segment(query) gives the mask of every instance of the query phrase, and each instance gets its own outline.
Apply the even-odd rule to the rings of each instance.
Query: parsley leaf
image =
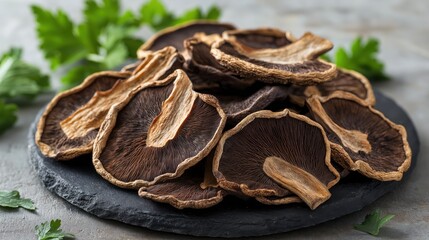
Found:
[[[63,11],[59,10],[55,13],[35,5],[31,6],[35,20],[37,33],[40,43],[39,47],[44,53],[45,58],[49,60],[51,69],[53,70],[57,69],[60,65],[77,62],[87,54],[87,50],[82,45],[78,37],[74,34],[75,26],[67,14]]]
[[[364,42],[361,37],[357,37],[352,43],[350,47],[350,51],[346,51],[346,49],[341,47],[335,53],[335,62],[337,66],[348,69],[354,70],[361,73],[365,76],[371,81],[379,81],[388,80],[389,76],[386,75],[384,71],[384,65],[376,56],[379,50],[379,42],[377,39],[371,38]],[[326,60],[330,60],[329,56],[324,55],[326,56],[321,56]]]
[[[220,15],[220,8],[213,6],[205,14],[200,8],[193,8],[178,16],[167,10],[161,0],[150,0],[141,6],[138,15],[130,10],[121,11],[120,0],[86,0],[83,11],[83,21],[75,24],[64,11],[60,10],[55,12],[36,6],[31,6],[36,22],[36,29],[40,44],[40,48],[44,53],[45,58],[50,62],[51,69],[55,70],[60,66],[71,64],[70,70],[61,80],[64,88],[72,87],[81,83],[85,77],[96,71],[118,68],[122,64],[129,58],[135,58],[135,52],[144,41],[134,35],[138,28],[147,25],[156,31],[164,28],[196,19],[217,19]]]
[[[2,101],[0,99],[0,134],[2,134],[8,129],[12,127],[15,123],[17,119],[16,113],[17,109],[17,106],[14,104],[6,104]]]
[[[140,8],[141,18],[142,23],[149,25],[153,29],[157,31],[167,27],[185,23],[186,22],[199,19],[217,20],[220,16],[221,12],[219,8],[215,6],[211,6],[205,15],[199,7],[195,8],[185,11],[181,16],[175,16],[173,12],[167,10],[163,4],[160,0],[151,0]]]
[[[24,101],[33,99],[39,94],[50,87],[49,78],[47,75],[42,74],[38,68],[21,60],[22,53],[22,49],[12,48],[0,57],[0,99],[4,99],[9,102]]]
[[[354,228],[357,230],[365,232],[375,236],[379,234],[380,227],[381,228],[395,216],[390,214],[383,217],[381,217],[381,211],[377,208],[375,211],[367,215],[366,216],[364,221],[360,224],[355,225]]]
[[[28,210],[35,210],[36,208],[33,201],[29,199],[21,198],[19,192],[15,190],[10,192],[6,191],[0,191],[0,205],[1,207],[14,208],[22,207]]]
[[[73,239],[76,237],[72,234],[63,232],[62,228],[61,230],[60,228],[61,224],[61,220],[59,219],[55,219],[57,220],[52,220],[49,222],[40,223],[42,224],[35,227],[36,233],[37,238],[38,236],[38,240],[61,240],[65,238],[68,239]]]

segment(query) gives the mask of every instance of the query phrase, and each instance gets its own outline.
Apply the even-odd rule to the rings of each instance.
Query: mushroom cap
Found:
[[[110,89],[119,81],[127,79],[131,73],[121,72],[111,72],[107,71],[93,74],[87,77],[82,84],[74,88],[59,94],[48,104],[39,121],[35,138],[35,141],[43,155],[59,160],[69,160],[83,154],[92,152],[92,145],[98,131],[98,129],[94,129],[85,136],[71,139],[62,130],[60,123],[75,111],[89,102],[96,92],[101,91],[106,91]]]
[[[180,25],[166,28],[160,31],[147,40],[143,45],[141,45],[137,52],[138,59],[141,59],[145,57],[149,51],[154,51],[159,50],[167,46],[172,46],[176,48],[180,52],[184,52],[184,46],[183,44],[184,40],[193,36],[197,33],[214,34],[220,34],[225,31],[235,29],[235,27],[230,24],[220,23],[213,21],[194,21],[184,24]]]
[[[402,125],[398,125],[392,122],[381,113],[370,106],[363,100],[350,93],[342,92],[336,92],[327,97],[315,96],[308,99],[307,103],[313,118],[323,126],[331,143],[333,159],[346,168],[353,171],[357,171],[368,177],[382,181],[400,180],[404,172],[408,170],[411,162],[411,150],[408,144],[406,130]]]
[[[162,80],[175,69],[182,67],[183,59],[176,49],[169,47],[165,48],[147,55],[147,56],[135,70],[133,75],[127,72],[115,73],[118,76],[128,77],[122,81],[109,81],[105,88],[97,82],[98,88],[94,88],[92,84],[95,78],[105,73],[96,74],[91,76],[81,85],[71,90],[61,94],[52,100],[39,121],[39,126],[36,135],[36,142],[44,155],[60,160],[69,160],[85,153],[90,153],[92,148],[93,141],[108,111],[113,104],[123,101],[133,95],[136,89],[143,88],[151,84],[162,84]],[[45,128],[50,130],[43,135]],[[55,114],[50,114],[53,110]],[[59,109],[57,105],[59,102]]]
[[[221,65],[240,76],[270,83],[291,83],[301,85],[310,85],[330,80],[336,76],[336,65],[316,58],[322,54],[330,50],[333,46],[331,42],[327,40],[310,33],[305,33],[301,38],[291,43],[277,48],[272,48],[276,45],[272,44],[267,48],[254,48],[261,45],[248,45],[250,41],[237,40],[237,37],[232,37],[217,41],[212,46],[211,53]]]
[[[94,143],[93,162],[98,173],[103,177],[115,185],[126,188],[138,188],[152,185],[160,181],[176,178],[182,175],[185,170],[196,164],[206,156],[219,140],[226,120],[226,116],[218,104],[217,99],[210,95],[199,94],[193,91],[191,82],[182,70],[177,70],[165,80],[167,85],[144,88],[125,101],[113,106],[109,112]]]
[[[238,91],[245,91],[252,86],[255,82],[254,80],[238,77],[235,73],[220,65],[214,57],[210,54],[211,44],[215,41],[222,38],[218,34],[206,35],[202,33],[198,33],[191,38],[186,39],[184,43],[189,57],[185,64],[185,69],[190,77],[196,91],[202,92],[210,94],[217,93],[223,93],[228,92],[235,93]]]
[[[227,116],[227,125],[231,126],[236,124],[239,122],[251,113],[266,109],[267,107],[276,102],[281,102],[285,101],[288,97],[289,87],[282,85],[265,85],[254,92],[250,94],[244,96],[234,95],[214,95],[217,97],[222,108],[225,112]]]
[[[305,99],[314,95],[324,96],[328,96],[335,92],[339,91],[346,92],[350,93],[358,97],[364,101],[368,105],[374,106],[376,101],[371,84],[367,78],[361,74],[355,71],[343,69],[338,69],[338,75],[333,79],[316,85],[308,86],[292,86],[290,93],[291,97],[291,101],[302,106],[305,105]]]
[[[297,198],[292,193],[298,194],[301,199],[307,194],[312,194],[311,191],[303,194],[296,191],[297,187],[303,189],[314,189],[304,186],[309,179],[314,180],[314,186],[322,186],[325,191],[338,182],[339,175],[330,162],[330,149],[329,142],[321,126],[317,123],[304,116],[293,113],[286,109],[280,112],[261,111],[250,114],[232,129],[224,133],[218,144],[213,162],[213,173],[222,188],[232,191],[241,192],[262,202],[274,204],[296,202]],[[301,179],[294,182],[287,187],[281,184],[281,178],[286,177],[277,175],[293,174],[292,179]],[[289,165],[278,168],[279,174],[269,174],[270,170],[265,171],[266,163],[271,163],[266,166],[271,169],[280,162]],[[275,161],[267,161],[270,159]]]
[[[216,186],[211,185],[207,187],[204,183],[206,177],[205,174],[209,174],[212,175],[211,167],[211,160],[205,159],[189,169],[186,170],[183,175],[176,179],[169,180],[165,182],[158,183],[152,186],[139,188],[139,196],[159,202],[167,203],[179,209],[188,208],[194,208],[198,209],[211,207],[221,202],[226,194],[226,192]],[[209,171],[205,171],[206,166],[210,166]]]
[[[239,29],[226,31],[221,35],[225,39],[230,40],[238,42],[243,46],[256,50],[261,49],[267,49],[271,48],[274,49],[284,47],[296,41],[296,39],[291,33],[282,31],[278,29],[272,28],[261,28],[257,29],[249,29],[241,30]]]

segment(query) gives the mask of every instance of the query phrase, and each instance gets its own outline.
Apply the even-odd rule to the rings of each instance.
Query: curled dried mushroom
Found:
[[[315,120],[323,125],[331,142],[332,153],[336,155],[335,159],[344,167],[353,171],[358,171],[365,176],[382,181],[400,180],[404,172],[409,168],[411,161],[411,150],[407,141],[407,135],[404,127],[396,124],[387,119],[382,113],[369,106],[362,100],[351,94],[338,92],[327,97],[315,96],[307,100],[308,105]]]
[[[145,57],[149,52],[156,51],[168,46],[171,46],[175,48],[180,52],[184,52],[184,41],[188,38],[192,37],[197,33],[204,33],[208,35],[213,34],[220,34],[225,31],[235,29],[233,25],[229,24],[225,24],[219,23],[212,21],[196,21],[188,23],[177,26],[166,28],[154,35],[150,38],[138,49],[137,54],[138,58],[141,59]]]
[[[116,103],[122,102],[128,97],[133,95],[135,91],[154,83],[156,84],[180,65],[183,61],[181,57],[173,47],[167,47],[159,51],[148,55],[146,59],[137,67],[133,76],[128,73],[101,73],[90,76],[84,83],[69,91],[63,93],[54,98],[48,106],[39,122],[38,129],[36,135],[36,141],[43,155],[60,160],[65,160],[72,159],[82,154],[91,152],[94,139],[111,106]],[[109,80],[100,81],[101,78],[109,78]],[[122,81],[115,81],[118,79],[122,79]]]
[[[112,107],[94,143],[93,161],[97,172],[110,182],[118,186],[128,188],[136,188],[152,185],[160,181],[180,177],[187,168],[196,164],[206,156],[215,145],[220,137],[227,118],[215,98],[209,95],[199,94],[192,90],[192,85],[189,79],[182,70],[177,70],[167,78],[171,80],[166,85],[145,88],[138,92],[132,97],[123,102]]]
[[[222,187],[231,191],[240,191],[251,197],[280,197],[284,198],[283,202],[296,201],[296,197],[290,193],[297,195],[313,209],[328,199],[331,195],[328,189],[338,182],[340,176],[330,162],[330,149],[329,142],[321,126],[307,117],[293,113],[286,109],[281,112],[262,111],[251,114],[244,119],[235,127],[225,133],[219,142],[214,159],[213,166],[214,175]]]
[[[330,80],[336,76],[336,65],[317,59],[320,55],[328,51],[333,47],[332,43],[327,40],[310,33],[306,33],[299,39],[281,47],[275,48],[270,47],[266,48],[254,48],[247,46],[248,42],[245,42],[234,39],[221,39],[212,45],[211,53],[220,64],[239,75],[243,77],[251,78],[269,83],[292,83],[300,85],[306,85],[319,83]]]
[[[319,56],[333,47],[330,41],[307,32],[298,40],[289,33],[276,29],[264,28],[249,30],[237,30],[232,25],[210,22],[194,22],[160,31],[139,48],[139,61],[124,67],[120,72],[101,72],[90,75],[80,86],[56,96],[47,107],[39,121],[35,139],[42,154],[57,160],[71,160],[82,154],[92,152],[92,162],[97,173],[117,187],[136,189],[143,201],[148,200],[169,204],[176,208],[208,208],[221,202],[226,194],[246,199],[252,198],[264,204],[275,205],[302,202],[314,209],[331,197],[330,188],[336,184],[351,171],[358,171],[364,176],[382,181],[400,180],[410,166],[411,152],[404,127],[392,122],[374,108],[375,98],[370,82],[357,72],[336,68],[335,64],[319,60]]]

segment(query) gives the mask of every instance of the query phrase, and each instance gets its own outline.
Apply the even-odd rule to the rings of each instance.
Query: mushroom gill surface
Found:
[[[197,33],[204,33],[208,35],[213,34],[220,34],[225,31],[235,29],[234,25],[222,23],[218,23],[214,21],[196,21],[188,23],[177,26],[166,28],[154,35],[150,38],[142,45],[140,47],[137,52],[138,59],[143,59],[146,55],[152,51],[156,51],[168,46],[171,46],[175,48],[180,52],[182,52],[185,50],[184,45],[184,40],[193,36]]]
[[[322,128],[315,122],[304,116],[293,113],[286,109],[281,112],[261,111],[253,113],[244,119],[235,127],[224,134],[217,147],[213,163],[213,172],[221,187],[231,191],[242,192],[246,195],[257,198],[264,198],[264,203],[273,204],[295,202],[299,200],[292,193],[296,194],[313,209],[330,197],[328,189],[338,182],[339,174],[330,163],[330,150],[329,143]],[[318,181],[305,181],[311,176]],[[269,201],[271,197],[276,197],[276,201]],[[315,189],[323,189],[323,193],[319,191],[314,192]],[[296,191],[301,188],[304,192]]]
[[[299,39],[287,45],[277,48],[254,49],[243,44],[243,42],[224,39],[218,41],[212,45],[211,53],[220,64],[242,77],[251,78],[260,81],[271,83],[292,83],[300,85],[307,85],[319,83],[330,80],[335,77],[337,73],[335,64],[329,63],[316,58],[331,49],[333,45],[327,40],[310,33],[306,33]]]
[[[75,138],[69,138],[62,130],[60,123],[68,117],[75,111],[89,102],[96,92],[107,91],[111,89],[118,81],[122,81],[130,77],[130,73],[110,72],[100,72],[88,76],[82,84],[70,90],[63,92],[58,95],[49,103],[39,121],[35,138],[35,141],[43,155],[58,160],[69,160],[81,155],[92,151],[92,144],[97,134],[98,129],[93,129],[82,136]]]
[[[94,144],[93,162],[97,172],[110,182],[121,187],[130,188],[137,188],[152,185],[160,181],[180,177],[187,168],[196,164],[207,155],[217,142],[225,125],[226,117],[214,96],[199,94],[193,91],[191,82],[182,70],[177,70],[167,78],[172,80],[164,86],[155,86],[142,89],[126,101],[112,107]]]
[[[369,106],[362,100],[351,94],[347,93],[338,92],[327,97],[314,96],[307,100],[308,105],[313,118],[325,128],[328,137],[331,142],[332,154],[336,156],[333,158],[346,168],[354,171],[358,171],[362,174],[368,177],[383,181],[400,180],[404,172],[409,168],[411,160],[411,150],[408,143],[406,132],[403,126],[395,124],[389,120],[380,112]]]
[[[184,174],[178,178],[155,184],[155,185],[147,187],[143,187],[139,189],[139,196],[159,202],[167,203],[179,209],[188,208],[194,208],[198,209],[211,207],[221,202],[226,194],[225,191],[216,186],[205,184],[206,174],[212,175],[211,166],[211,160],[205,158],[196,165],[186,170]],[[205,171],[206,166],[210,166],[209,171]],[[213,176],[209,178],[214,178]]]

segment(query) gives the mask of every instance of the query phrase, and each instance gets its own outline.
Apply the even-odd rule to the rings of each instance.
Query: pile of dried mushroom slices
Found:
[[[59,94],[50,102],[39,121],[36,137],[36,143],[44,155],[59,161],[72,160],[81,155],[91,153],[94,167],[102,177],[116,186],[138,190],[139,196],[156,201],[168,203],[177,208],[207,208],[219,203],[227,194],[245,198],[253,198],[264,204],[276,205],[302,201],[313,210],[332,196],[329,189],[350,171],[356,171],[369,178],[384,181],[399,181],[410,166],[411,152],[404,127],[392,122],[374,108],[375,100],[371,86],[367,79],[359,73],[338,68],[333,64],[317,58],[333,47],[331,42],[311,33],[305,33],[300,39],[280,30],[267,28],[248,30],[240,30],[231,25],[212,22],[194,22],[186,25],[165,29],[148,40],[138,51],[139,62],[124,67],[121,72],[109,71],[95,73],[87,77],[81,85]]]

